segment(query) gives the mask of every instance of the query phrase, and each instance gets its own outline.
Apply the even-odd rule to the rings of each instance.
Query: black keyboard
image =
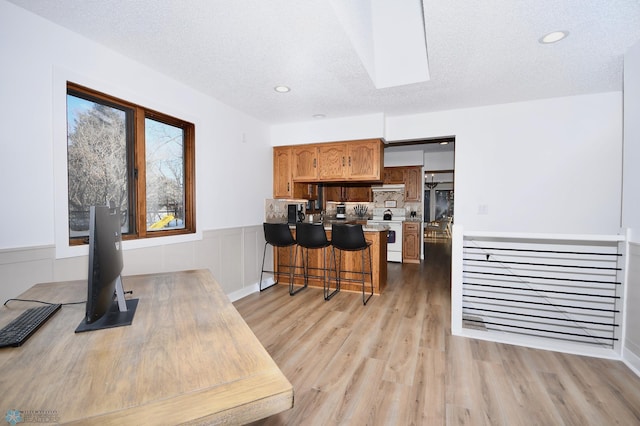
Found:
[[[5,347],[15,347],[20,346],[42,325],[56,312],[60,309],[61,304],[49,304],[42,306],[28,309],[21,314],[0,330],[0,348]]]

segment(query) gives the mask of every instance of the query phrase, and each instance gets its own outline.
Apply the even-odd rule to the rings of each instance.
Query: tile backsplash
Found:
[[[305,204],[298,201],[297,199],[296,201],[281,199],[265,199],[265,221],[287,221],[287,209],[289,204]]]
[[[358,205],[365,205],[368,209],[367,215],[370,217],[373,213],[374,208],[385,207],[385,201],[396,201],[396,208],[404,208],[406,212],[406,216],[409,217],[412,210],[416,212],[417,217],[422,217],[422,202],[404,202],[404,192],[401,190],[394,191],[373,192],[373,202],[345,202],[347,216],[355,216],[354,208]],[[265,220],[270,221],[287,220],[287,204],[305,204],[298,200],[274,199],[265,199]],[[335,216],[337,202],[327,202],[327,207],[325,213],[328,217]]]
[[[409,217],[411,211],[415,211],[417,216],[418,217],[422,217],[422,202],[405,202],[404,197],[404,190],[388,190],[390,191],[373,192],[373,203],[374,207],[379,208],[385,207],[385,201],[396,201],[396,208],[404,208],[406,212],[406,216]]]

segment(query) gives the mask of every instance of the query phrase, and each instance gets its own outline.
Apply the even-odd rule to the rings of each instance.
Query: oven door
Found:
[[[390,221],[385,221],[382,223],[390,227],[388,235],[387,252],[387,261],[398,262],[402,262],[402,222]]]
[[[366,223],[374,226],[381,225],[385,225],[389,227],[389,230],[387,234],[387,261],[398,262],[402,262],[402,222],[395,221],[375,220],[370,220]]]

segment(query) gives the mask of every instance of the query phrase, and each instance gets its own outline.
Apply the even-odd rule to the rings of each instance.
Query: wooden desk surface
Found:
[[[65,305],[20,348],[0,348],[0,411],[3,417],[8,410],[56,411],[59,423],[97,424],[172,424],[247,423],[293,407],[293,388],[225,295],[207,270],[123,277],[125,291],[133,290],[132,298],[138,298],[139,302],[132,326],[75,334],[75,329],[84,316],[85,304]],[[61,303],[86,300],[86,281],[37,284],[19,297]],[[11,302],[0,310],[0,328],[25,309],[38,305],[24,302]]]

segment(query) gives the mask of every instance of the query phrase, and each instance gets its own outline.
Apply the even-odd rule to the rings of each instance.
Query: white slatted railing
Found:
[[[460,272],[453,275],[459,278],[458,306],[452,305],[461,311],[455,317],[463,334],[469,332],[475,335],[485,334],[490,339],[505,341],[513,339],[514,343],[531,342],[531,346],[594,348],[617,351],[620,343],[622,311],[624,251],[621,236],[589,237],[538,235],[491,235],[475,234],[458,237]]]

